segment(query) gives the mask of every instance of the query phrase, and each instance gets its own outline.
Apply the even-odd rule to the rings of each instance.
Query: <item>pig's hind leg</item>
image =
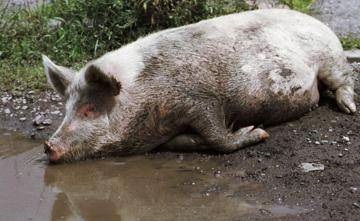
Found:
[[[338,59],[334,62],[330,62],[325,68],[320,69],[318,77],[330,90],[335,91],[337,103],[340,109],[346,113],[351,114],[356,112],[356,106],[354,102],[354,85],[353,80],[351,75],[352,71],[346,60],[345,56],[340,59]]]
[[[191,125],[204,139],[206,144],[208,144],[211,149],[222,152],[232,152],[247,146],[253,145],[265,140],[269,137],[268,133],[262,129],[251,126],[242,128],[235,132],[233,132],[228,128],[226,126],[225,121],[225,117],[223,111],[210,110],[209,109],[205,110],[199,110],[198,115]]]

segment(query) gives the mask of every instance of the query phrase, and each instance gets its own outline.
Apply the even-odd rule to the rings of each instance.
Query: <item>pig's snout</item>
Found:
[[[59,160],[61,157],[65,152],[63,148],[59,146],[55,145],[50,141],[45,141],[44,144],[44,153],[48,155],[48,157],[49,161],[54,163],[59,161]]]

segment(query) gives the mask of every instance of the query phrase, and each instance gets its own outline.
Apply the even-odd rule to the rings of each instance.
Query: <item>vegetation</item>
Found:
[[[281,3],[286,5],[290,7],[292,9],[306,13],[309,13],[310,8],[311,4],[316,0],[280,0]]]
[[[247,10],[247,6],[244,1],[224,0],[130,0],[126,1],[120,0],[54,0],[51,4],[41,5],[34,9],[29,8],[12,11],[5,7],[0,13],[0,81],[6,89],[13,89],[13,85],[4,83],[17,79],[21,88],[33,88],[35,84],[28,84],[34,80],[45,83],[40,67],[41,53],[47,54],[52,59],[64,65],[72,65],[99,56],[105,52],[119,47],[141,36],[154,31],[171,27],[179,26],[215,16]],[[41,88],[42,83],[36,83],[37,87]]]
[[[344,49],[346,50],[353,49],[360,49],[360,40],[359,38],[345,37],[340,39]]]
[[[245,0],[66,0],[53,0],[51,4],[41,4],[35,8],[24,8],[17,10],[11,10],[6,7],[0,10],[0,86],[2,90],[39,89],[44,88],[45,80],[41,65],[41,53],[45,54],[60,64],[68,66],[79,66],[87,60],[97,57],[106,52],[120,47],[125,44],[149,33],[166,28],[178,26],[221,15],[248,10]],[[309,11],[309,6],[313,0],[280,0],[294,9],[305,12]],[[359,40],[349,39],[342,39],[345,48],[359,47]]]

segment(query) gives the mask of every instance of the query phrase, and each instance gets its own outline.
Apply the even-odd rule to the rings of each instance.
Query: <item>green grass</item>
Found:
[[[290,7],[292,9],[305,13],[309,13],[311,4],[316,0],[280,0],[281,3],[286,5]]]
[[[53,60],[62,65],[69,66],[97,57],[108,51],[113,50],[146,34],[159,30],[191,23],[204,19],[226,14],[243,11],[248,9],[243,0],[125,0],[55,0],[50,4],[41,6],[32,10],[24,9],[17,11],[11,11],[6,9],[0,10],[0,87],[4,90],[36,88],[40,89],[44,88],[44,75],[41,66],[41,53],[46,54]],[[48,28],[48,22],[55,18],[62,21],[60,28]]]
[[[31,89],[32,90],[42,90],[47,88],[45,76],[43,71],[43,67],[41,65],[23,66],[17,65],[13,65],[9,63],[2,62],[1,66],[0,75],[0,81],[1,91],[5,91],[18,92]]]
[[[346,50],[355,49],[360,49],[360,38],[344,37],[340,39],[344,49]]]
[[[32,10],[26,9],[11,11],[5,8],[0,10],[0,87],[4,90],[10,91],[17,90],[37,89],[41,90],[47,88],[41,62],[41,54],[46,54],[58,64],[66,66],[78,66],[91,59],[95,58],[108,51],[113,50],[146,34],[159,30],[183,25],[196,22],[205,19],[221,15],[243,11],[249,9],[244,0],[66,0],[53,0],[51,4],[41,6]],[[313,0],[280,0],[293,9],[307,13],[309,12],[309,7]],[[342,38],[342,43],[345,49],[360,48],[360,39]],[[49,28],[48,24],[53,18],[63,21],[59,28]]]

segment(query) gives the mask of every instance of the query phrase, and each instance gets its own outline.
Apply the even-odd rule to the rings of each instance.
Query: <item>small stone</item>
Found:
[[[321,140],[321,142],[320,140],[321,144],[327,144],[328,142],[328,140]]]
[[[6,114],[10,114],[11,113],[10,109],[6,108],[5,110],[4,108],[4,113]]]
[[[353,193],[357,192],[358,190],[358,188],[356,187],[350,187],[350,191]]]
[[[342,158],[340,157],[343,157],[343,155],[344,154],[340,153],[339,152],[338,157]]]
[[[35,128],[38,130],[44,130],[46,128],[44,126],[40,126],[40,127]]]
[[[22,117],[18,119],[23,122],[24,121],[26,120],[26,117]]]
[[[48,118],[49,119],[45,119],[42,123],[44,125],[51,125],[52,124],[52,120]]]
[[[64,19],[58,17],[54,17],[56,18],[49,19],[47,24],[47,28],[52,31],[57,29],[61,27],[64,23],[65,22]]]
[[[1,100],[3,104],[5,104],[9,102],[8,97],[2,97]]]
[[[45,120],[43,115],[41,114],[38,115],[37,114],[33,121],[34,125],[38,126],[39,125]]]
[[[26,106],[22,106],[21,109],[23,110],[27,110],[28,108],[28,106],[24,105]]]
[[[355,202],[356,203],[351,204],[354,206],[358,208],[360,208],[360,204]]]
[[[301,163],[299,167],[302,168],[303,172],[319,171],[325,170],[323,169],[325,168],[323,164],[317,163]]]
[[[272,214],[271,211],[270,211],[266,209],[259,209],[260,213],[264,215],[268,215]]]
[[[347,58],[349,62],[359,62],[360,60],[360,51],[358,48],[357,50],[353,50],[345,51],[344,53]]]
[[[320,142],[318,141],[313,142],[317,145],[320,145]]]
[[[57,110],[50,113],[53,115],[59,115],[61,112]]]
[[[349,142],[350,140],[351,139],[347,136],[342,136],[342,140],[346,142]]]
[[[37,134],[33,131],[32,133],[31,131],[30,137],[33,139],[35,139],[36,135]]]

